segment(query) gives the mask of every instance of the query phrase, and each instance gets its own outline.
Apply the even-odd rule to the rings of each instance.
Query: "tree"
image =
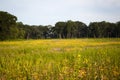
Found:
[[[17,36],[18,32],[18,28],[17,30],[16,25],[17,17],[13,15],[6,12],[0,11],[0,40],[14,39],[17,38],[18,34]]]
[[[116,36],[116,37],[120,37],[120,21],[116,23],[116,27],[114,31]]]
[[[96,22],[90,23],[89,28],[90,34],[89,32],[91,38],[92,37],[100,38],[105,37],[116,37],[116,35],[118,35],[119,31],[118,33],[119,29],[118,28],[118,32],[117,29],[118,27],[114,24],[116,23],[105,22],[107,21],[103,21],[101,22]],[[116,32],[117,30],[117,33]]]
[[[50,38],[77,38],[90,37],[95,38],[112,37],[120,37],[120,21],[116,23],[112,23],[104,21],[98,22],[91,22],[88,27],[85,23],[82,22],[69,20],[66,22],[61,21],[56,23],[55,26],[48,25],[46,26],[39,25],[39,26],[34,25],[30,26],[32,25],[26,25],[21,22],[17,22],[16,24],[17,18],[17,17],[7,12],[1,11],[0,12],[0,40],[18,39],[33,39]]]
[[[24,39],[25,37],[25,33],[24,24],[21,22],[17,22],[16,25],[18,29],[18,38],[20,39]]]
[[[55,28],[58,38],[65,38],[66,37],[65,26],[66,28],[66,23],[64,22],[58,22],[55,24]]]
[[[65,29],[67,34],[67,38],[72,38],[73,36],[73,34],[75,30],[75,25],[73,21],[69,20],[68,20],[66,24],[66,29]]]
[[[88,37],[88,28],[86,24],[82,22],[76,21],[75,24],[76,27],[75,28],[76,37],[78,38],[83,37]]]

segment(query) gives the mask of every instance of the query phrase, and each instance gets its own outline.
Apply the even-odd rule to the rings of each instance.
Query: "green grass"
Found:
[[[14,41],[6,41],[0,42],[0,80],[119,80],[120,78],[120,38],[110,39],[106,39],[102,38],[104,39],[64,39],[38,40],[34,40]]]

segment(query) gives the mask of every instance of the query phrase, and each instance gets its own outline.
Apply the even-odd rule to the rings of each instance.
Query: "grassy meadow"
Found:
[[[32,40],[12,41],[4,41],[0,42],[0,80],[120,80],[120,38],[110,39],[106,39],[102,38],[104,39],[56,39],[36,40]]]

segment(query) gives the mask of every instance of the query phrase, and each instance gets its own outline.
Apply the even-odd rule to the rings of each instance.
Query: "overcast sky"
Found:
[[[24,24],[37,25],[54,25],[56,22],[61,21],[73,20],[74,21],[81,21],[87,24],[91,23],[89,22],[100,21],[104,21],[115,22],[120,21],[120,0],[0,0],[0,10],[2,11],[6,11],[16,16],[17,16],[19,22],[20,21],[24,23]]]

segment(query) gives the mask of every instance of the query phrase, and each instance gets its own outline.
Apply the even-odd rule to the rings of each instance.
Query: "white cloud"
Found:
[[[15,15],[19,18],[20,21],[23,21],[23,23],[34,24],[52,24],[56,22],[56,21],[63,20],[63,21],[71,19],[72,20],[79,20],[87,23],[91,21],[100,20],[106,20],[115,21],[120,19],[120,15],[119,17],[120,11],[119,12],[120,6],[120,0],[12,0],[4,1],[6,0],[1,0],[0,5],[0,10],[4,10],[9,12]]]
[[[98,5],[100,5],[106,7],[112,7],[110,6],[115,7],[120,7],[120,0],[96,0]]]

